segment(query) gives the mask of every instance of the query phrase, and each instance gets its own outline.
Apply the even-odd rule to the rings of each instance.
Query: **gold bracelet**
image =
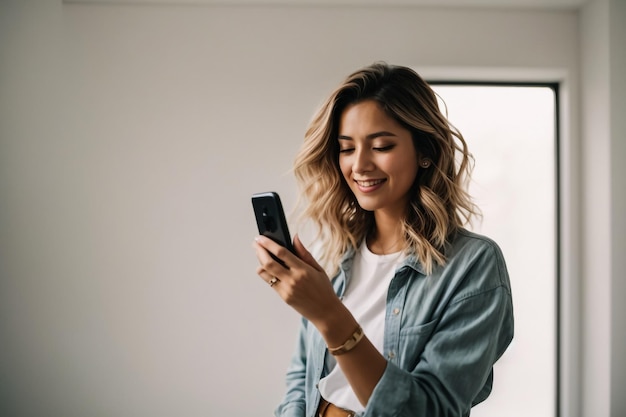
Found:
[[[357,328],[345,342],[339,347],[333,348],[327,347],[330,353],[335,356],[341,355],[346,353],[353,349],[361,340],[363,338],[364,334],[362,327],[358,324]]]

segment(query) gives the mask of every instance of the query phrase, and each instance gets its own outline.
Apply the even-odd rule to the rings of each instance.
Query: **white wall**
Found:
[[[59,2],[4,0],[0,6],[0,337],[0,407],[3,415],[94,416],[269,415],[282,393],[283,373],[291,348],[297,319],[254,274],[255,262],[250,243],[255,231],[249,200],[251,192],[273,189],[279,191],[289,209],[296,195],[289,169],[308,120],[318,103],[348,72],[379,59],[416,67],[463,69],[481,67],[500,74],[512,72],[555,74],[566,83],[565,122],[566,223],[577,237],[576,180],[578,147],[577,112],[579,49],[578,15],[574,12],[459,10],[395,8],[292,8],[63,5]],[[577,293],[576,243],[566,243],[565,273],[573,295]],[[589,382],[606,378],[585,367]],[[604,287],[593,300],[600,302],[611,293]],[[564,318],[575,335],[577,326],[571,315]],[[590,203],[584,210],[610,211]],[[611,129],[624,129],[615,116]],[[624,245],[616,233],[613,244]],[[569,350],[575,363],[576,345]],[[576,311],[575,302],[565,312]]]

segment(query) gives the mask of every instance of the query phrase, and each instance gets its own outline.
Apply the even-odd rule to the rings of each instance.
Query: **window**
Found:
[[[510,347],[494,368],[494,386],[490,399],[472,409],[472,417],[492,417],[505,415],[509,417],[554,417],[558,412],[558,315],[558,219],[557,154],[558,138],[556,126],[557,114],[556,85],[449,83],[430,83],[445,103],[450,121],[463,135],[476,162],[469,191],[484,214],[483,220],[470,227],[475,231],[493,238],[502,248],[510,275],[513,294],[515,321],[515,337]]]

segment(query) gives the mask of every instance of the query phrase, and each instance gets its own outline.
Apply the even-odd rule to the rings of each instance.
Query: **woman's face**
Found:
[[[368,100],[350,105],[344,110],[340,118],[338,139],[339,145],[339,164],[341,172],[363,210],[385,213],[399,217],[404,216],[409,199],[408,194],[416,177],[418,166],[416,151],[410,132],[401,126],[398,122],[386,115],[375,100]]]

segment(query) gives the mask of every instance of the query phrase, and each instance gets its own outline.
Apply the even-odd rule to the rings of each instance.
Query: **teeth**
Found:
[[[358,185],[365,187],[370,187],[381,183],[384,181],[381,179],[377,179],[379,180],[372,180],[360,181],[356,181]]]

